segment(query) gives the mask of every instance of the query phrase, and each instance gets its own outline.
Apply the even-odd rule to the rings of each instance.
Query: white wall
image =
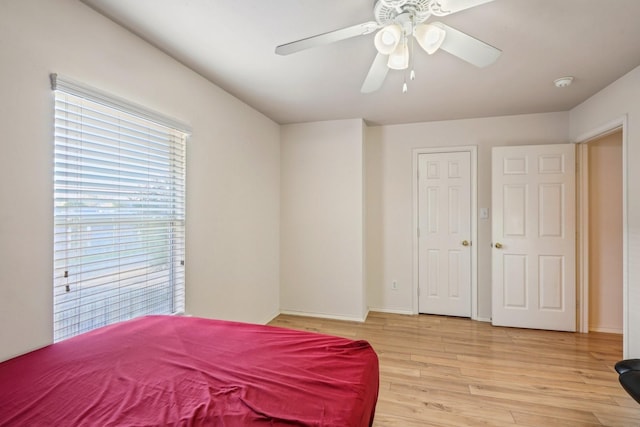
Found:
[[[588,135],[626,116],[627,126],[624,136],[626,144],[626,161],[624,165],[628,187],[626,193],[627,204],[626,219],[626,243],[628,251],[628,267],[626,272],[628,287],[626,302],[627,316],[624,320],[628,328],[624,338],[625,357],[640,357],[640,310],[637,305],[640,300],[640,265],[637,261],[640,257],[640,193],[637,189],[637,184],[640,180],[640,170],[634,162],[640,159],[640,67],[638,67],[580,105],[570,111],[570,133],[572,140],[581,140]]]
[[[49,84],[49,73],[56,72],[128,99],[192,125],[193,135],[188,144],[187,199],[187,312],[194,315],[260,322],[264,322],[277,313],[279,294],[279,126],[125,30],[75,0],[2,0],[0,6],[0,126],[2,130],[0,166],[0,360],[50,343],[52,339],[52,211],[53,99]]]
[[[286,312],[362,320],[367,311],[364,305],[363,230],[364,224],[363,188],[363,120],[342,120],[281,126],[281,311]]]
[[[632,261],[640,258],[640,194],[632,185],[640,180],[640,169],[631,167],[640,156],[640,68],[636,69],[570,112],[476,119],[365,128],[361,119],[285,126],[281,127],[133,35],[74,0],[4,0],[0,2],[0,124],[2,130],[0,172],[0,360],[52,342],[52,97],[47,76],[53,71],[126,98],[190,124],[194,132],[188,146],[187,199],[187,311],[195,315],[263,323],[278,312],[279,303],[284,310],[360,319],[366,312],[365,296],[371,307],[410,313],[412,306],[412,152],[413,148],[464,145],[478,145],[478,207],[490,207],[490,147],[498,145],[545,144],[572,141],[626,114],[627,118],[627,242],[629,256],[625,356],[640,358],[640,264]],[[490,220],[478,220],[478,317],[490,317]],[[391,280],[398,280],[399,291],[390,290]]]
[[[567,143],[569,139],[568,113],[542,114],[498,117],[374,127],[368,129],[366,139],[366,165],[367,223],[366,228],[367,254],[368,299],[371,310],[379,309],[407,313],[413,310],[412,282],[413,278],[412,253],[413,235],[412,218],[413,212],[412,187],[415,180],[412,176],[412,151],[416,148],[478,145],[478,207],[491,207],[491,147],[505,145],[546,144]],[[478,249],[478,318],[488,320],[491,315],[491,252],[490,248],[491,218],[478,220],[478,242],[474,242]],[[392,280],[397,280],[399,290],[391,290]]]

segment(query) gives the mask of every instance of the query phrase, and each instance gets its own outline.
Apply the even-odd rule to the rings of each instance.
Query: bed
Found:
[[[57,426],[77,425],[92,426],[154,426],[158,425],[201,426],[368,426],[372,425],[378,390],[378,358],[369,343],[325,335],[274,327],[179,316],[146,316],[98,329],[0,363],[0,425]]]

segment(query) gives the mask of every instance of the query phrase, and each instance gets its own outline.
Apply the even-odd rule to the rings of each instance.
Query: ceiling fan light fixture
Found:
[[[403,41],[398,44],[396,48],[389,56],[388,62],[387,64],[389,68],[396,70],[403,70],[409,68],[409,51],[407,43],[406,44],[406,37]]]
[[[402,30],[400,26],[396,24],[392,24],[394,25],[389,25],[381,29],[376,35],[374,41],[375,46],[379,53],[384,55],[388,55],[392,54],[400,43],[402,36]]]
[[[414,32],[414,36],[422,48],[430,55],[436,52],[441,46],[445,38],[446,34],[445,30],[434,25],[428,24],[422,24],[415,27]]]
[[[433,22],[423,25],[432,16],[443,16],[469,9],[495,0],[374,0],[373,14],[375,20],[343,28],[290,42],[276,47],[275,54],[286,55],[303,50],[377,32],[374,38],[374,42],[377,52],[361,87],[361,93],[370,93],[380,89],[390,69],[405,70],[405,83],[415,78],[413,59],[414,51],[414,38],[427,53],[432,54],[439,49],[477,67],[482,68],[494,63],[501,54],[500,50],[474,37],[441,22]]]

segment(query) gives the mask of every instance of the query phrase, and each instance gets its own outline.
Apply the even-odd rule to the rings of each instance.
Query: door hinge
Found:
[[[417,294],[419,298],[420,295],[420,287],[417,288]]]
[[[417,237],[420,238],[420,228],[417,228]]]
[[[417,173],[416,172],[417,180],[419,180],[419,169],[416,171]]]

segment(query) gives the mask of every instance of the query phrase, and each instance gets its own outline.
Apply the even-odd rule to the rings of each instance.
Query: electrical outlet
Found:
[[[396,280],[393,280],[391,285],[391,289],[393,290],[397,290],[398,289],[398,285]]]

